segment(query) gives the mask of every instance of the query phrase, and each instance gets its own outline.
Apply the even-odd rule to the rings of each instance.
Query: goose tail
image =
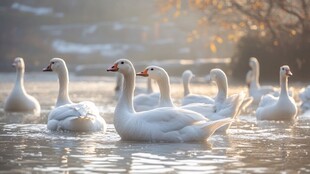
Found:
[[[226,125],[231,123],[233,120],[230,118],[224,118],[226,119],[222,119],[213,121],[209,121],[206,123],[202,125],[202,129],[204,130],[204,134],[205,138],[206,139],[212,135],[216,130]]]

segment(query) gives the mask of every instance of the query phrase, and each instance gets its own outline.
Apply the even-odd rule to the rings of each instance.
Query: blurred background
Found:
[[[0,72],[14,72],[10,65],[15,57],[24,57],[26,64],[26,71],[41,71],[53,57],[61,57],[65,59],[70,70],[78,75],[104,75],[106,67],[114,61],[120,58],[127,58],[133,61],[137,69],[150,64],[157,64],[163,66],[172,75],[180,75],[184,69],[191,69],[198,75],[206,75],[211,68],[218,67],[223,68],[232,78],[244,81],[245,73],[249,70],[248,61],[250,57],[255,57],[261,62],[261,79],[267,81],[278,81],[279,67],[284,64],[289,64],[294,75],[292,81],[310,81],[310,0],[304,0],[201,0],[126,0],[122,1],[108,0],[64,0],[60,1],[42,0],[0,0]]]

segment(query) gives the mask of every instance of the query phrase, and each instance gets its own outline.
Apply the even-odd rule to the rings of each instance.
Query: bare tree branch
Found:
[[[268,15],[269,16],[273,7],[273,3],[271,1],[273,0],[270,0],[270,5],[267,12],[267,15],[264,17],[260,15],[258,16],[254,14],[251,13],[245,9],[238,3],[236,1],[232,1],[232,5],[238,10],[245,15],[257,21],[257,22],[261,22],[265,23],[270,32],[271,32],[272,40],[275,40],[277,38],[277,34],[275,30],[273,28],[271,23],[269,19],[270,18],[266,16]]]
[[[245,9],[238,3],[236,1],[232,1],[232,3],[233,7],[234,7],[242,13],[251,18],[252,18],[257,21],[262,21],[262,19],[258,16],[255,15],[251,13]]]
[[[269,0],[269,4],[268,2],[269,6],[267,10],[267,14],[266,12],[265,18],[269,18],[272,10],[274,6],[273,5],[273,0]]]
[[[287,5],[286,7],[283,1],[278,1],[278,4],[280,8],[281,9],[287,13],[292,15],[296,17],[301,21],[305,20],[304,19],[301,15],[297,13],[297,12],[287,8]]]

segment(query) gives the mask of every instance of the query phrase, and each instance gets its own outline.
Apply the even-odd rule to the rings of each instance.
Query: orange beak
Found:
[[[136,74],[138,76],[148,77],[149,76],[148,73],[148,69],[145,69],[145,70]]]
[[[44,73],[46,71],[52,71],[51,66],[51,64],[50,64],[45,68],[43,68]]]
[[[107,71],[115,72],[119,70],[118,65],[116,62],[114,65],[107,69]]]
[[[286,75],[291,76],[293,75],[291,71],[290,70],[286,70]]]

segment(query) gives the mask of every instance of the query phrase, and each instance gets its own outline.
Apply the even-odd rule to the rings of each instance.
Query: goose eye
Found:
[[[149,70],[153,71],[155,69],[152,68]]]
[[[54,64],[56,62],[51,62],[51,64]]]
[[[124,64],[123,60],[121,63],[122,64]]]
[[[284,70],[284,68],[281,69]]]

